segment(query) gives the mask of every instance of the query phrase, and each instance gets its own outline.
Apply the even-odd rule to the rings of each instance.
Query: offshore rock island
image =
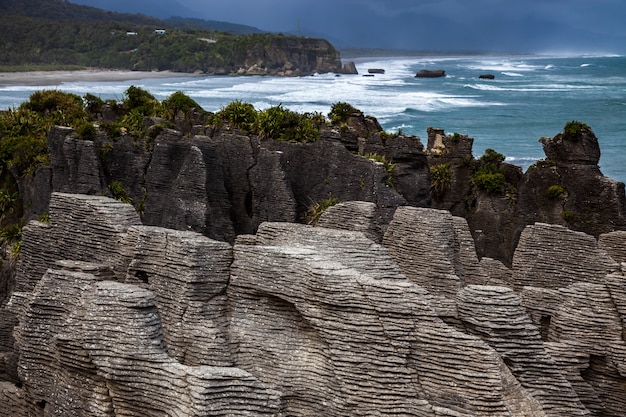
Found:
[[[64,113],[69,126],[55,126],[41,137],[45,147],[28,161],[24,147],[4,154],[2,181],[19,195],[19,203],[5,210],[4,223],[25,219],[18,250],[7,251],[0,297],[0,416],[356,416],[619,416],[626,405],[626,345],[623,338],[626,315],[626,200],[623,183],[604,177],[598,167],[600,148],[591,127],[572,120],[556,136],[540,138],[547,156],[524,173],[493,149],[475,159],[470,136],[430,127],[424,144],[419,137],[384,132],[376,120],[345,103],[335,103],[328,116],[295,113],[279,106],[261,111],[238,101],[211,115],[180,93],[159,104],[147,92],[131,87],[122,103],[101,102],[89,96],[87,108]],[[70,110],[73,97],[56,92],[42,92],[21,108],[3,115],[5,126],[19,111],[56,115],[56,103]]]

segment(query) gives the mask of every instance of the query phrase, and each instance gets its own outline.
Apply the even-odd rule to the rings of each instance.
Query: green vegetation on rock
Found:
[[[500,165],[505,160],[505,156],[492,149],[486,149],[484,155],[478,160],[479,166],[474,173],[472,177],[472,183],[478,188],[492,194],[501,193],[504,191],[504,187],[506,180],[504,173]]]
[[[342,102],[336,102],[331,105],[331,110],[328,115],[330,121],[334,124],[341,124],[346,122],[351,115],[355,114],[360,113],[360,111],[348,103]]]
[[[554,184],[556,185],[552,185],[547,188],[546,193],[550,198],[555,199],[561,198],[567,196],[567,191],[562,186],[558,185]]]
[[[341,203],[341,200],[329,194],[329,197],[320,201],[321,202],[316,203],[308,210],[306,214],[308,219],[308,224],[316,225],[322,215],[331,207],[337,204]]]
[[[591,128],[588,125],[579,121],[573,120],[565,124],[563,132],[566,137],[571,139],[576,137],[580,134],[582,130],[587,130]]]
[[[451,163],[445,163],[441,164],[430,166],[431,185],[430,190],[433,197],[437,198],[441,197],[450,186],[452,182],[452,176]]]

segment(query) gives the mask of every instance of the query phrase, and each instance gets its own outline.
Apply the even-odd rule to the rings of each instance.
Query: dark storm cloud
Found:
[[[523,2],[508,0],[252,0],[149,0],[153,8],[161,10],[170,6],[172,15],[184,15],[251,25],[267,31],[295,33],[300,28],[302,34],[326,37],[339,46],[380,47],[431,50],[518,51],[522,52],[562,50],[575,51],[626,52],[626,2],[621,0],[527,0]],[[84,3],[106,3],[106,0],[75,0]],[[142,0],[126,1],[126,4],[139,4]]]

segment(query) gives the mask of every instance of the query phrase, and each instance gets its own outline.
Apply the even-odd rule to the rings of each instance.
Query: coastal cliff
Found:
[[[141,15],[120,14],[74,4],[65,1],[21,0],[6,1],[6,11],[0,17],[3,29],[0,38],[3,48],[0,71],[10,71],[101,68],[141,71],[167,71],[214,74],[298,76],[330,72],[340,73],[344,71],[337,51],[327,40],[273,33],[235,33],[236,25],[229,26],[233,30],[225,31],[224,23],[214,22],[215,29],[210,29],[210,22],[180,20],[161,20]]]
[[[11,175],[22,201],[13,214],[30,220],[21,231],[20,249],[3,280],[0,309],[0,404],[0,416],[234,415],[301,416],[405,415],[410,416],[619,416],[626,402],[624,272],[626,232],[624,184],[605,178],[597,166],[600,149],[592,129],[579,122],[570,122],[552,138],[540,138],[547,157],[524,173],[492,149],[474,159],[471,137],[430,128],[425,147],[419,137],[383,132],[377,121],[345,103],[334,104],[328,119],[293,113],[279,106],[259,112],[245,103],[234,103],[216,114],[206,114],[180,94],[159,105],[146,93],[134,88],[122,104],[94,106],[97,129],[56,126],[45,137],[47,164],[32,166],[14,165],[3,177]],[[116,123],[138,108],[149,114],[133,125]]]

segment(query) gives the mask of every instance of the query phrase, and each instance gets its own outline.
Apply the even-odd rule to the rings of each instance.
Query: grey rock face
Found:
[[[330,207],[324,212],[317,223],[317,226],[331,228],[356,231],[359,231],[372,240],[379,242],[383,239],[381,230],[384,226],[383,222],[379,221],[376,204],[369,202],[351,201],[338,204]]]
[[[585,233],[572,231],[562,226],[537,223],[532,226],[527,226],[522,233],[513,259],[513,282],[516,287],[531,286],[556,289],[564,287],[576,282],[603,283],[607,274],[617,271],[619,266],[606,252],[598,248],[597,240]]]
[[[595,134],[587,127],[583,127],[576,133],[561,133],[552,138],[543,137],[540,140],[547,158],[554,162],[559,166],[576,165],[591,165],[596,166],[600,158],[600,148]]]
[[[464,262],[468,265],[470,270],[476,270],[479,266],[474,252],[473,258],[467,251],[462,251],[468,256],[462,256],[461,249],[461,240],[455,231],[458,224],[450,213],[442,210],[407,207],[399,207],[396,211],[392,220],[388,227],[383,240],[383,245],[388,247],[391,255],[409,279],[428,290],[431,295],[439,300],[437,309],[440,315],[452,317],[457,317],[455,298],[457,293],[465,284],[465,273]]]
[[[72,193],[92,194],[99,193],[106,188],[104,181],[104,176],[98,158],[97,149],[93,141],[83,140],[73,136],[74,130],[70,128],[54,127],[48,137],[48,143],[53,175],[52,179],[53,191]]]
[[[163,335],[168,347],[168,355],[185,365],[231,366],[232,362],[227,345],[226,331],[227,325],[227,302],[225,294],[229,278],[230,265],[232,261],[232,250],[229,244],[212,240],[197,233],[145,226],[134,226],[129,229],[124,243],[128,244],[130,260],[125,282],[148,289],[155,295],[162,324]]]
[[[510,378],[512,389],[521,394],[525,390],[514,381],[496,353],[476,337],[459,332],[439,319],[428,305],[429,297],[427,292],[404,277],[382,248],[358,233],[288,224],[263,224],[256,237],[234,246],[234,258],[229,289],[232,305],[231,337],[236,347],[238,365],[254,374],[263,375],[261,380],[284,393],[284,403],[288,415],[326,415],[343,416],[367,414],[394,415],[401,409],[404,415],[428,416],[473,413],[480,415],[507,415],[507,409],[515,409],[520,398],[510,399],[503,389],[502,381]],[[263,329],[272,328],[273,339],[268,340]],[[532,399],[526,395],[521,401],[532,403]],[[315,398],[327,399],[322,405]]]
[[[543,345],[539,330],[533,323],[521,304],[521,300],[512,289],[504,287],[470,285],[463,288],[459,293],[459,316],[470,333],[478,335],[499,353],[514,376],[526,390],[533,393],[533,397],[541,406],[546,415],[586,415],[583,406],[568,380],[564,377]]]
[[[598,237],[598,247],[606,251],[611,257],[611,258],[620,263],[626,262],[626,231],[616,231],[602,234]]]
[[[0,308],[0,377],[11,382],[0,382],[0,416],[318,416],[376,415],[381,416],[620,416],[626,401],[626,345],[623,338],[626,319],[626,279],[617,265],[590,235],[538,223],[523,232],[512,272],[495,260],[478,260],[466,221],[442,210],[398,207],[380,245],[374,238],[378,222],[373,202],[342,203],[321,217],[324,228],[283,222],[261,222],[255,235],[239,235],[233,246],[193,232],[141,225],[131,206],[103,197],[53,193],[51,223],[31,222],[25,231],[22,258],[9,304]]]

